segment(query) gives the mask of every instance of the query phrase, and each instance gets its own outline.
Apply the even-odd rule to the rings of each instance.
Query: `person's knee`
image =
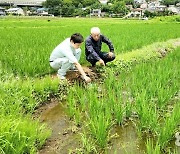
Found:
[[[115,58],[115,54],[113,52],[112,59],[113,61]]]
[[[91,62],[92,67],[93,66],[96,64],[97,60],[92,57],[92,55],[88,55],[87,57],[86,55],[86,59],[90,64]]]
[[[50,62],[51,69],[52,67],[54,70],[58,70],[59,69],[61,65],[54,62]]]

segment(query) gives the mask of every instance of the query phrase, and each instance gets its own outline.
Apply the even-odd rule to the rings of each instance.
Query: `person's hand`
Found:
[[[88,76],[84,76],[83,78],[87,83],[91,82],[91,80]]]
[[[113,58],[112,57],[114,53],[113,52],[109,52],[108,55],[109,58]]]
[[[105,64],[103,60],[101,58],[99,61],[100,65],[105,66]]]

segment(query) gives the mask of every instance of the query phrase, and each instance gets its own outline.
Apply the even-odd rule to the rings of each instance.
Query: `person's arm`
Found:
[[[108,54],[109,58],[112,58],[114,55],[114,48],[112,42],[107,38],[103,35],[102,36],[102,42],[106,43],[108,45],[109,49],[110,50]]]
[[[102,42],[106,43],[108,45],[110,52],[114,53],[114,47],[111,41],[103,35],[101,35],[102,37]]]
[[[89,39],[88,38],[85,42],[85,47],[87,51],[88,52],[92,54],[94,58],[98,61],[101,59],[94,49],[92,43],[93,42]]]
[[[91,79],[87,76],[86,75],[84,71],[79,63],[75,57],[70,51],[68,54],[67,50],[68,52],[68,49],[64,49],[63,51],[62,49],[62,52],[66,58],[68,58],[70,63],[73,63],[76,67],[82,76],[84,80],[88,83],[89,82],[91,82]]]
[[[87,76],[86,75],[83,69],[79,63],[77,62],[74,63],[74,64],[82,76],[83,78],[87,83],[91,82],[91,79]]]

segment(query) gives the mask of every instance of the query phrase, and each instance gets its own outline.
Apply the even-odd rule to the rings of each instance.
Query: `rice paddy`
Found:
[[[126,125],[133,126],[132,128],[136,134],[136,139],[142,142],[143,146],[139,151],[142,153],[178,153],[180,149],[175,144],[176,139],[175,134],[180,131],[180,71],[180,48],[175,43],[179,42],[180,34],[179,23],[171,21],[161,22],[156,20],[144,21],[129,21],[117,19],[101,19],[47,18],[15,18],[0,18],[0,89],[0,153],[36,153],[41,149],[45,142],[51,135],[51,131],[46,124],[32,118],[34,111],[40,106],[47,102],[52,98],[57,98],[60,103],[64,102],[64,109],[72,123],[80,129],[81,143],[81,147],[75,150],[76,153],[120,153],[119,148],[122,150],[122,144],[118,146],[112,146],[118,142],[117,138],[124,132],[116,134],[115,128],[125,128]],[[94,81],[89,85],[76,83],[69,85],[69,83],[60,81],[56,78],[52,79],[53,70],[49,67],[49,56],[54,47],[73,33],[80,32],[85,38],[89,35],[91,26],[98,26],[103,34],[107,36],[113,43],[117,57],[115,61],[108,65],[107,68],[97,68],[101,75],[101,80]],[[80,63],[89,67],[89,63],[85,60],[85,56],[83,51]],[[103,46],[103,52],[109,49],[105,46]],[[84,51],[84,43],[81,50]],[[67,149],[70,151],[75,149]]]

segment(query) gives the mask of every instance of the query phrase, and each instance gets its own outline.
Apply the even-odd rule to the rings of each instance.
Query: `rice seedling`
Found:
[[[45,126],[41,124],[41,125],[37,122],[33,121],[29,118],[19,117],[14,117],[10,115],[11,116],[6,116],[5,118],[1,116],[0,123],[0,145],[2,153],[36,153],[37,149],[41,147],[44,143],[46,138],[50,135],[50,131],[46,129],[46,127]]]
[[[72,118],[73,118],[74,115],[76,111],[76,101],[73,96],[74,96],[73,92],[75,91],[73,89],[69,91],[67,99],[67,109],[68,107],[67,111],[71,119]]]
[[[158,126],[158,115],[157,111],[156,106],[149,104],[150,103],[145,101],[143,95],[146,95],[144,94],[142,95],[140,95],[138,99],[137,97],[136,108],[137,106],[137,111],[139,119],[139,126],[141,131],[146,130],[150,131],[156,134],[157,132],[157,130],[156,130]]]
[[[1,53],[0,60],[2,63],[4,69],[14,73],[22,76],[27,75],[32,77],[37,76],[43,75],[54,71],[49,68],[49,56],[54,47],[64,39],[69,36],[73,33],[78,32],[82,33],[84,37],[88,36],[91,27],[95,25],[99,26],[103,34],[109,37],[113,43],[117,54],[122,53],[136,49],[141,47],[152,43],[158,41],[164,41],[171,38],[176,38],[180,36],[179,25],[175,23],[155,23],[151,22],[147,23],[134,21],[134,22],[129,21],[129,22],[113,19],[93,20],[95,19],[82,19],[86,21],[82,21],[81,19],[52,19],[50,23],[45,19],[40,20],[40,21],[32,19],[25,19],[21,18],[17,20],[15,19],[6,19],[0,22],[0,32],[2,37],[0,44]],[[84,52],[83,52],[81,60],[82,63],[86,64]],[[107,47],[103,46],[102,50],[106,51]],[[110,26],[113,31],[106,28]],[[81,50],[84,51],[84,45]]]
[[[158,133],[159,132],[158,138],[158,142],[161,147],[164,148],[167,144],[172,138],[175,133],[175,131],[177,127],[180,122],[180,106],[178,101],[176,105],[175,105],[171,115],[165,118],[163,126],[159,127]]]
[[[109,140],[110,130],[112,123],[111,119],[107,117],[106,118],[106,113],[101,112],[100,114],[96,115],[95,115],[92,117],[87,120],[89,120],[89,124],[88,126],[92,136],[93,136],[94,139],[96,143],[97,144],[101,147],[99,148],[105,148],[105,147],[107,144]]]
[[[90,136],[88,138],[88,134],[85,133],[87,132],[84,132],[81,134],[82,146],[85,153],[92,153],[92,152],[94,153],[98,153],[96,149],[95,143],[94,142]]]
[[[161,154],[160,146],[159,146],[157,142],[154,146],[154,144],[153,140],[149,139],[147,139],[146,144],[146,153],[149,154]]]

